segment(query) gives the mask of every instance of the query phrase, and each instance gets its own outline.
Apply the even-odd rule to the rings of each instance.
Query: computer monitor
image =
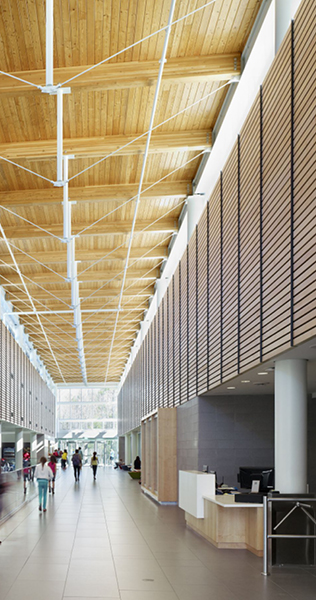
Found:
[[[274,489],[274,468],[270,467],[240,467],[239,471],[238,480],[241,488],[248,489],[252,489],[252,483],[255,479],[260,481],[260,491],[264,492]]]

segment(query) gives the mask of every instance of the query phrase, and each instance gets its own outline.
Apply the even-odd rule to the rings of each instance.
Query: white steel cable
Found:
[[[108,159],[117,154],[122,150],[131,145],[135,142],[149,134],[149,129],[147,131],[113,151],[99,160],[84,169],[70,178],[69,181],[77,177],[101,163]],[[227,86],[229,82],[227,82],[212,92],[211,92],[192,104],[186,107],[177,113],[173,115],[164,121],[158,124],[152,128],[152,131],[160,127],[181,114],[195,105],[210,97],[222,88]]]
[[[58,84],[58,87],[63,86],[67,84],[81,76],[116,57],[140,44],[145,41],[166,30],[167,26],[165,26],[141,39],[127,47],[119,51],[85,70],[78,74],[72,77],[60,84]],[[211,0],[204,5],[192,11],[172,22],[171,25],[172,26],[202,10],[216,2],[216,0]]]
[[[93,316],[98,313],[101,309],[102,308],[104,308],[118,297],[120,297],[121,293],[120,291],[119,293],[112,296],[102,307],[98,309],[89,317],[82,322],[85,323]],[[152,267],[147,271],[142,276],[141,278],[138,277],[134,279],[142,279],[147,278],[150,273],[154,270],[158,269],[161,264],[162,264],[164,259],[162,259],[158,264]],[[123,272],[124,275],[124,268],[122,271],[109,281],[108,281],[101,287],[105,287],[107,284],[112,282],[113,280],[118,278]],[[86,300],[90,297],[86,297],[85,300]],[[125,294],[125,290],[124,288],[124,292]],[[95,292],[93,292],[94,296]]]
[[[0,70],[0,75],[3,75],[21,82],[33,87],[34,87],[40,90],[42,89],[42,86],[35,84],[17,76],[7,72],[1,71]]]
[[[44,228],[38,225],[15,212],[2,205],[0,205],[0,209],[1,209],[24,221],[38,229],[44,232],[58,240],[58,241],[63,242],[62,238],[50,232]]]
[[[86,348],[87,348],[96,342],[99,338],[105,334],[103,333],[112,333],[112,330],[103,330],[101,333],[96,336],[86,344]],[[133,319],[129,321],[124,320],[124,325],[131,323],[138,324],[138,322]],[[126,336],[125,329],[125,327],[121,335],[117,336],[116,339],[120,339],[125,337]],[[140,312],[144,310],[141,304],[137,308]],[[93,329],[85,333],[87,335],[95,329],[94,327]],[[127,316],[132,313],[134,309],[129,312],[127,312]],[[103,337],[100,345],[104,345],[103,341]],[[101,323],[99,323],[96,328],[99,328],[100,324]],[[147,303],[147,299],[142,302],[144,303],[146,301]],[[134,332],[138,334],[138,331]],[[108,338],[106,339],[110,339],[112,338]]]
[[[23,277],[32,285],[34,285],[38,287],[42,290],[46,292],[60,302],[64,304],[69,308],[71,308],[71,306],[44,287],[27,276],[27,275],[23,274]],[[0,262],[4,264],[7,267],[11,269],[19,275],[20,275],[20,270],[18,266],[17,270],[14,266],[8,264],[2,259],[0,257]],[[16,285],[12,282],[9,282],[8,286],[9,285]],[[12,252],[10,248],[10,255],[11,253]],[[0,224],[1,229],[3,229],[1,225]],[[36,300],[37,301],[35,297],[34,300]],[[15,264],[17,264],[16,261]]]
[[[139,304],[138,307],[130,309],[124,316],[125,317],[132,314],[132,313],[136,311],[141,313],[145,312],[146,309],[147,308],[142,305],[148,300],[145,300]],[[86,335],[87,335],[93,331],[98,327],[99,327],[100,323],[105,322],[105,319],[98,324],[98,325],[87,332],[86,331]],[[90,340],[89,345],[95,341],[95,340],[100,338],[103,333],[96,336],[91,342]],[[127,322],[136,322],[133,320],[129,321]],[[124,318],[124,323],[126,322]]]
[[[54,181],[33,171],[13,161],[2,156],[0,156],[0,159],[13,165],[25,171],[51,183],[54,184]]]
[[[49,314],[53,315],[57,313],[49,308],[39,300],[30,295],[30,297],[38,304],[44,307]],[[9,280],[3,275],[0,276],[7,281],[9,285],[16,287],[19,291],[26,293],[20,286],[20,284],[13,283]],[[17,311],[12,312],[18,316],[30,316],[28,311]],[[63,334],[65,330],[58,326],[47,318],[47,321],[55,327],[59,329]],[[10,292],[10,294],[15,296],[16,301],[26,303],[26,301],[17,297],[14,292]],[[59,318],[67,324],[71,324],[70,322],[62,317]],[[32,313],[35,315],[42,311],[37,311]],[[71,314],[72,312],[70,309],[69,311]]]
[[[22,274],[16,261],[13,253],[9,244],[7,244],[8,250],[15,265],[26,293],[29,299],[33,309],[36,314],[36,309],[31,296],[30,295]],[[48,338],[41,321],[40,316],[36,315],[46,341],[47,345],[61,376],[62,380],[66,383],[64,379],[63,375],[56,358],[54,354]],[[3,239],[7,243],[7,238],[0,222],[0,229]]]
[[[153,247],[147,250],[143,256],[136,258],[133,264],[134,264],[138,261],[143,259],[146,258],[146,255],[157,247],[166,242],[172,235],[173,234],[168,234],[168,236],[162,240],[161,240]],[[81,300],[81,304],[87,300],[88,299],[95,295],[95,293],[102,290],[107,284],[112,282],[114,280],[112,279],[106,282],[100,287],[95,290],[88,296],[83,296]],[[149,260],[159,260],[154,258],[153,258],[149,257]],[[118,275],[122,273],[122,271],[118,274]],[[132,266],[130,264],[129,268]],[[117,277],[116,275],[115,278]]]
[[[146,231],[156,223],[160,220],[162,219],[171,212],[172,212],[185,203],[185,200],[182,200],[180,203],[170,209],[165,213],[154,221],[152,222],[143,229],[141,231],[134,233],[134,237],[138,235],[140,235]],[[90,296],[86,297],[85,296],[84,302],[87,298],[88,299],[94,295],[97,291],[99,291],[118,277],[123,271],[120,271],[118,274],[111,279],[106,281],[105,283],[93,292]],[[167,237],[167,238],[171,236],[172,234],[171,232]],[[125,245],[125,241],[124,244],[123,244],[117,248],[116,249],[120,248],[121,246]],[[159,243],[162,243],[161,239]]]
[[[148,129],[147,131],[128,142],[94,163],[71,177],[68,181],[70,181],[91,169],[95,166],[103,162],[109,158],[117,154],[122,150],[129,146],[140,139],[148,135],[149,131]],[[153,127],[151,131],[153,131],[157,129],[170,121],[203,101],[207,99],[231,83],[232,82],[228,81],[221,86],[194,102],[165,120]]]
[[[67,278],[62,275],[53,269],[52,269],[47,265],[44,263],[43,263],[28,253],[17,246],[11,242],[7,242],[9,243],[11,247],[15,248],[15,249],[28,257],[38,264],[42,266],[63,279],[64,281],[68,282]]]
[[[172,175],[179,170],[183,168],[204,154],[206,150],[204,150],[192,158],[186,161],[172,171],[155,182],[140,192],[142,196],[144,194],[148,191]],[[107,213],[91,224],[86,227],[77,234],[76,233],[77,237],[109,216],[129,203],[137,198],[137,193],[135,195],[117,207]]]
[[[138,189],[138,196],[135,205],[134,215],[132,225],[126,256],[126,261],[122,280],[120,296],[118,302],[118,309],[121,309],[121,304],[130,254],[132,246],[134,232],[136,223],[138,208],[140,201],[140,192],[141,194],[144,179],[150,142],[158,101],[159,94],[163,71],[165,66],[168,44],[171,31],[171,25],[176,2],[176,0],[171,0],[168,24],[165,31],[165,40],[161,58],[159,62],[159,71],[157,80],[154,100],[150,118],[149,127],[141,172]],[[113,330],[113,334],[110,346],[105,376],[105,383],[107,382],[111,359],[119,316],[119,312],[117,312]]]
[[[112,296],[102,307],[98,309],[92,314],[83,321],[83,324],[90,320],[93,316],[99,312],[118,297],[120,296],[120,292],[117,294]],[[146,272],[142,278],[146,278],[149,273],[154,270],[158,268],[164,262],[163,258],[158,264],[152,267]],[[134,283],[132,283],[124,289],[124,294],[126,294],[126,291],[133,287]],[[146,290],[148,287],[152,286],[152,282],[146,286],[142,291]],[[136,296],[139,294],[136,294],[132,296]]]

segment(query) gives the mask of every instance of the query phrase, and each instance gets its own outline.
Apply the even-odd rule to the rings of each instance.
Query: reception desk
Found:
[[[263,556],[263,505],[250,503],[235,503],[234,495],[228,495],[218,496],[214,495],[208,496],[204,495],[204,519],[198,519],[185,511],[185,519],[187,525],[214,545],[219,548],[232,549],[246,549],[259,556]]]
[[[187,526],[191,528],[218,548],[233,549],[246,549],[259,556],[263,556],[263,503],[235,503],[235,496],[230,494],[222,495],[215,495],[215,475],[203,473],[198,471],[179,471],[179,507],[185,511],[185,518]]]

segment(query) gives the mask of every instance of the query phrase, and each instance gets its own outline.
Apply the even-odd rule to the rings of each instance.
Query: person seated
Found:
[[[141,461],[139,456],[138,455],[134,461],[134,470],[141,470]]]
[[[120,458],[118,462],[117,460],[115,463],[116,467],[115,465],[114,469],[123,468],[121,467],[125,464],[123,460],[123,459]]]

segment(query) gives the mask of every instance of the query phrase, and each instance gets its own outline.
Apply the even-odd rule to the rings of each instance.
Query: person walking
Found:
[[[81,458],[79,454],[79,450],[77,449],[76,448],[75,453],[72,457],[72,460],[74,471],[75,480],[76,482],[80,480],[80,471],[82,463]]]
[[[48,482],[53,479],[53,473],[50,467],[48,466],[46,457],[42,456],[39,463],[36,467],[35,472],[35,476],[37,480],[38,485],[39,499],[39,510],[45,512],[46,512]]]
[[[50,457],[50,460],[48,464],[53,474],[53,478],[51,482],[49,480],[49,493],[55,494],[55,483],[57,471],[57,459],[54,454]]]
[[[61,459],[61,467],[64,471],[66,468],[66,467],[68,459],[68,454],[66,448],[62,454]]]
[[[78,450],[78,452],[80,456],[82,464],[83,466],[83,453],[81,447],[79,447]]]
[[[94,481],[96,480],[96,476],[98,464],[98,460],[97,453],[95,452],[93,452],[93,456],[91,458],[91,466],[93,470]]]

